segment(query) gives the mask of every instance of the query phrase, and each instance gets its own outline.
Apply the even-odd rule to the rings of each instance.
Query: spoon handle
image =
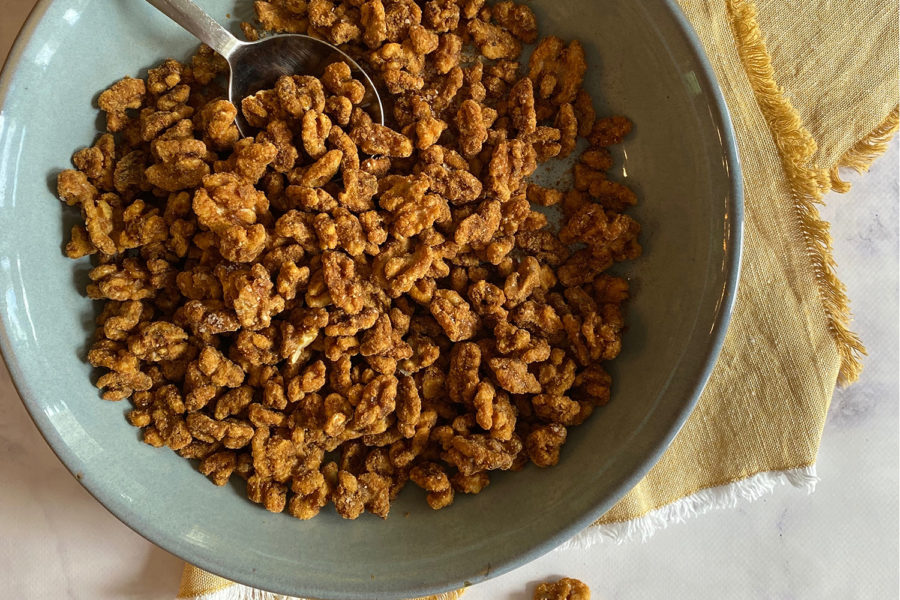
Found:
[[[190,0],[146,0],[148,2],[207,45],[227,59],[234,49],[243,43],[226,30],[202,9]]]

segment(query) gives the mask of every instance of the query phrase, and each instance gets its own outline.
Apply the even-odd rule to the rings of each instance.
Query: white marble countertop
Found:
[[[839,275],[846,284],[856,318],[853,327],[868,348],[864,373],[855,385],[835,392],[816,466],[821,479],[813,495],[784,485],[758,501],[703,515],[659,532],[646,542],[600,543],[586,550],[557,550],[512,572],[467,590],[465,599],[526,600],[538,581],[570,575],[588,582],[596,599],[703,598],[836,598],[885,599],[898,597],[898,218],[898,140],[866,176],[849,176],[855,187],[846,195],[829,194],[821,213],[831,224]],[[183,562],[135,534],[98,504],[63,467],[42,439],[19,400],[4,367],[0,370],[0,598],[65,598],[89,600],[167,600],[175,596]],[[3,0],[4,19],[0,19],[0,57],[4,56],[12,37],[34,0]]]

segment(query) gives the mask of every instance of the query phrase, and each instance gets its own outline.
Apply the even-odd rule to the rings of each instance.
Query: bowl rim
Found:
[[[660,7],[667,11],[678,26],[678,31],[696,63],[700,80],[715,111],[714,121],[718,127],[729,179],[729,186],[726,202],[726,245],[723,267],[725,274],[721,297],[715,313],[702,368],[694,379],[692,395],[683,405],[667,431],[640,465],[618,488],[616,496],[608,505],[600,505],[560,529],[554,536],[499,563],[492,564],[489,572],[474,573],[466,579],[465,585],[475,584],[502,574],[532,561],[557,547],[591,524],[640,481],[659,460],[670,445],[694,409],[710,377],[722,349],[736,300],[743,253],[744,196],[743,176],[733,122],[720,85],[700,39],[676,0],[656,0]],[[208,571],[230,579],[234,575],[223,572],[219,565],[200,557],[185,558],[180,551],[176,536],[155,534],[140,523],[131,521],[127,509],[106,498],[100,485],[92,485],[92,479],[85,478],[79,468],[79,460],[49,425],[38,405],[21,370],[7,330],[7,315],[4,310],[0,315],[0,354],[10,373],[13,386],[39,432],[63,465],[98,502],[121,522],[143,538],[186,561]],[[58,0],[38,0],[18,32],[9,53],[0,70],[0,114],[3,108],[23,54],[35,30],[49,7]],[[449,585],[445,583],[431,584],[423,582],[396,595],[386,593],[385,598],[422,596],[439,593],[463,586],[463,581]],[[367,598],[364,594],[343,591],[340,596],[351,600]],[[249,574],[238,582],[257,587],[263,582],[254,580]],[[298,590],[272,589],[275,593],[292,594]],[[326,593],[323,597],[334,597]]]

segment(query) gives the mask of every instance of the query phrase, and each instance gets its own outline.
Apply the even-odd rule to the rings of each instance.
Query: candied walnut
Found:
[[[540,98],[548,99],[557,106],[574,101],[578,91],[581,87],[587,67],[583,48],[578,40],[573,40],[566,46],[563,41],[553,35],[542,39],[529,59],[528,76],[535,84]]]
[[[147,90],[144,80],[129,77],[125,77],[100,94],[98,101],[99,108],[107,113],[107,130],[111,132],[121,131],[125,127],[127,120],[126,109],[136,109],[141,107]]]
[[[249,269],[229,269],[220,265],[216,270],[216,275],[222,284],[224,302],[233,309],[241,326],[248,330],[258,330],[268,327],[271,323],[271,317],[284,310],[284,298],[273,292],[274,285],[267,270],[261,264],[256,263]]]
[[[436,223],[442,223],[450,220],[450,210],[446,200],[435,194],[418,194],[414,188],[404,187],[405,196],[401,196],[402,200],[396,197],[382,194],[381,201],[381,207],[390,210],[392,214],[391,233],[398,238],[407,238],[418,234],[431,227]]]
[[[170,111],[177,110],[187,102],[190,97],[190,86],[186,84],[179,84],[161,96],[156,101],[156,108],[160,111]],[[178,131],[177,135],[181,137],[182,134]]]
[[[546,230],[531,231],[518,232],[516,236],[516,246],[526,253],[536,257],[541,262],[552,267],[559,267],[570,255],[568,247],[559,240],[557,236]]]
[[[202,85],[207,85],[217,76],[228,71],[228,64],[225,59],[205,44],[200,44],[198,51],[191,59],[191,73],[195,81]]]
[[[126,339],[131,331],[135,329],[149,311],[145,311],[145,305],[139,301],[128,301],[124,302],[108,302],[103,313],[97,320],[98,326],[102,326],[103,333],[108,339],[122,341]]]
[[[350,67],[346,62],[340,61],[328,64],[325,69],[322,78],[322,82],[327,89],[334,95],[345,97],[354,105],[361,103],[365,94],[365,88],[364,84],[357,80],[353,79]]]
[[[460,9],[458,4],[453,0],[430,0],[425,4],[423,12],[423,18],[426,25],[435,32],[442,33],[456,30],[458,26],[460,17]]]
[[[370,48],[374,49],[380,47],[385,41],[387,37],[387,24],[385,8],[382,0],[365,0],[360,7],[360,22],[363,28],[362,40]]]
[[[521,134],[528,134],[534,132],[537,127],[537,120],[534,105],[534,99],[532,81],[528,78],[523,78],[514,84],[509,92],[509,107],[508,109],[512,124]]]
[[[327,115],[313,110],[308,110],[303,114],[301,136],[305,152],[313,159],[319,159],[328,151],[325,144],[331,129],[331,120]],[[339,160],[343,156],[342,153],[338,155]]]
[[[251,42],[258,41],[260,37],[259,31],[249,22],[244,21],[240,23],[240,27],[246,41]]]
[[[606,147],[613,145],[620,144],[630,132],[632,128],[632,124],[630,120],[623,116],[615,116],[599,119],[594,123],[587,137],[592,146]]]
[[[253,389],[247,386],[241,386],[227,391],[217,398],[213,414],[216,419],[221,421],[227,417],[240,414],[253,401]],[[236,376],[232,382],[238,378]]]
[[[70,206],[83,205],[99,195],[97,188],[89,182],[87,174],[80,170],[74,170],[68,169],[60,172],[57,177],[57,196]]]
[[[434,98],[432,105],[433,109],[438,112],[445,110],[451,106],[464,83],[464,74],[463,70],[459,65],[455,65],[443,76],[439,78],[429,91],[429,95]]]
[[[474,313],[466,300],[453,290],[439,289],[434,292],[434,298],[429,308],[433,316],[443,329],[448,338],[454,342],[468,339],[474,336],[481,325],[480,318]]]
[[[487,188],[495,198],[504,202],[510,199],[515,191],[520,187],[524,178],[533,173],[537,166],[536,155],[533,145],[519,140],[504,141],[497,144],[491,154],[486,181]]]
[[[437,49],[439,42],[438,34],[433,31],[426,28],[421,25],[412,25],[409,30],[409,41],[414,52],[421,55],[429,54],[433,52]]]
[[[470,494],[477,494],[490,484],[489,475],[485,472],[479,472],[467,476],[457,472],[451,479],[451,484],[456,492]]]
[[[470,476],[481,471],[494,470],[507,470],[512,467],[516,456],[522,449],[522,442],[515,435],[508,440],[502,441],[490,437],[484,434],[469,434],[467,435],[453,435],[447,441],[445,453],[443,457],[446,461],[455,466],[463,476]]]
[[[372,269],[374,274],[390,297],[395,298],[411,290],[418,280],[426,276],[436,257],[435,249],[426,244],[418,244],[410,254],[409,249],[410,241],[397,241],[387,242],[373,262]]]
[[[539,467],[548,467],[558,464],[561,447],[567,438],[567,431],[565,427],[557,423],[553,423],[533,428],[525,439],[525,448],[531,461]]]
[[[324,253],[322,259],[324,280],[327,286],[329,294],[334,304],[349,314],[355,314],[361,311],[365,302],[363,287],[357,277],[356,268],[352,259],[342,253],[330,251]]]
[[[248,123],[251,127],[262,128],[271,120],[278,119],[285,119],[291,116],[281,105],[275,90],[261,90],[253,95],[247,96],[241,100],[241,111]]]
[[[285,261],[280,268],[276,281],[276,289],[279,295],[287,301],[291,300],[297,296],[298,291],[302,291],[308,284],[310,277],[310,270],[308,266],[298,267],[297,264],[291,261]]]
[[[232,103],[226,100],[215,100],[204,105],[197,114],[199,125],[204,133],[204,142],[209,146],[218,150],[228,149],[237,141],[239,135],[235,121],[237,114],[237,109]]]
[[[405,438],[412,438],[415,434],[416,426],[422,412],[422,404],[420,396],[414,380],[409,375],[401,375],[398,380],[396,404],[396,412],[398,432]]]
[[[313,188],[297,185],[288,185],[284,191],[284,197],[287,210],[276,222],[276,231],[279,227],[279,221],[285,227],[293,227],[299,223],[303,223],[302,227],[306,225],[306,216],[300,218],[296,215],[303,214],[333,211],[338,205],[334,197],[322,188]],[[297,231],[292,230],[301,237],[295,237],[294,233],[284,234],[293,237],[299,241],[309,241],[305,236]],[[282,218],[290,214],[287,221],[282,221]],[[299,213],[296,209],[299,209],[305,213]],[[288,220],[293,225],[288,225]],[[303,245],[309,249],[307,244]]]
[[[561,106],[555,118],[554,125],[560,132],[560,149],[557,156],[561,158],[567,156],[574,150],[578,133],[578,122],[576,118],[574,109],[572,103],[566,103]]]
[[[169,397],[174,397],[175,401],[180,401],[180,396],[174,386],[165,386],[153,391],[153,400],[150,411],[150,416],[154,427],[165,444],[175,451],[185,448],[192,441],[192,437],[183,417],[170,406]]]
[[[331,493],[331,485],[321,472],[315,468],[299,475],[293,477],[291,483],[291,489],[294,494],[288,504],[288,512],[299,519],[307,520],[317,515],[326,504]]]
[[[309,166],[301,169],[298,174],[292,173],[290,177],[293,183],[307,187],[319,187],[323,186],[331,180],[337,173],[340,167],[341,161],[343,156],[343,152],[339,150],[330,150]]]
[[[462,40],[459,36],[452,33],[444,33],[438,37],[438,46],[432,55],[434,66],[438,73],[442,75],[446,74],[459,65],[462,49]]]
[[[145,299],[154,296],[155,292],[150,283],[150,273],[135,259],[125,258],[119,265],[113,264],[107,264],[99,266],[91,270],[88,275],[93,283],[88,285],[87,290],[88,296],[92,298],[105,298],[120,301]]]
[[[366,384],[360,395],[359,402],[356,406],[351,425],[356,429],[364,431],[383,419],[393,412],[396,407],[397,379],[391,375],[379,375]]]
[[[494,22],[503,27],[524,43],[531,44],[537,40],[537,24],[535,16],[531,9],[526,5],[517,3],[507,0],[495,3],[491,8],[491,17]]]
[[[451,400],[463,404],[471,404],[480,381],[479,369],[481,362],[481,349],[477,344],[469,342],[454,344],[450,354],[450,362],[447,391]]]
[[[559,239],[564,243],[581,242],[587,244],[594,255],[599,255],[605,251],[610,254],[614,260],[625,260],[636,257],[641,252],[636,240],[640,230],[640,225],[626,214],[614,214],[611,219],[600,204],[588,203],[571,215],[560,230]]]
[[[188,139],[184,140],[158,140],[153,144],[160,161],[148,167],[145,172],[146,179],[150,184],[168,192],[173,192],[185,189],[197,187],[210,171],[209,165],[204,160],[207,153],[206,145],[200,140]]]
[[[226,484],[237,467],[237,456],[234,451],[225,450],[208,455],[200,462],[199,469],[202,474],[208,476],[215,485],[222,486]]]
[[[519,262],[517,271],[507,276],[503,289],[506,300],[505,307],[512,308],[528,299],[536,288],[542,287],[547,288],[551,287],[556,282],[550,271],[544,271],[536,258],[532,256],[527,256]]]
[[[194,113],[194,109],[190,106],[183,104],[179,104],[169,109],[155,110],[149,107],[142,109],[139,114],[140,137],[142,141],[149,142],[159,137],[164,139],[167,137],[174,140],[185,139],[189,136],[192,128],[190,120]]]
[[[229,358],[241,367],[248,375],[248,384],[257,386],[266,370],[253,368],[276,364],[279,359],[274,342],[269,331],[261,333],[248,330],[241,330],[237,335],[229,350]]]
[[[120,400],[130,396],[135,391],[142,391],[150,389],[152,382],[151,378],[139,370],[140,362],[135,356],[115,342],[107,340],[102,340],[94,344],[88,354],[88,361],[93,367],[105,367],[109,372],[101,376],[96,383],[97,387],[104,390],[102,397],[107,400]]]
[[[337,200],[349,210],[355,212],[367,211],[373,208],[372,199],[378,191],[378,184],[375,176],[365,171],[358,169],[346,170],[342,173],[343,177],[344,190],[338,194]]]
[[[436,143],[440,137],[442,132],[446,129],[447,125],[444,121],[426,115],[415,124],[416,146],[420,151],[426,149]]]
[[[341,96],[329,96],[326,100],[325,113],[329,115],[335,123],[342,126],[348,124],[352,115],[353,105],[348,98]]]
[[[603,405],[609,401],[610,395],[610,391],[611,377],[599,364],[593,363],[578,373],[575,379],[571,394],[580,401],[586,401],[596,406]]]
[[[481,106],[473,100],[465,100],[460,106],[456,116],[456,123],[460,138],[460,149],[465,156],[474,156],[481,151],[483,143],[487,140],[488,134],[483,119]]]
[[[494,320],[502,320],[507,318],[507,311],[503,306],[506,301],[506,297],[502,289],[484,280],[473,283],[468,290],[467,295],[475,312],[483,318]]]
[[[505,441],[511,439],[515,429],[516,421],[516,412],[505,393],[497,393],[493,385],[488,381],[483,381],[478,384],[473,397],[473,403],[475,410],[475,419],[478,425],[489,432],[492,438]]]
[[[282,483],[276,482],[256,474],[252,474],[247,481],[247,489],[248,499],[256,503],[262,504],[265,509],[271,512],[279,513],[283,511],[286,503],[286,486]]]
[[[218,235],[218,248],[224,258],[236,262],[250,262],[257,258],[264,249],[267,234],[263,225],[256,222],[258,215],[268,210],[268,202],[264,194],[232,173],[219,173],[203,178],[203,186],[194,193],[193,208],[201,225]]]
[[[141,150],[134,150],[124,155],[116,162],[113,174],[113,184],[116,192],[123,194],[131,194],[136,191],[142,189],[149,189],[149,185],[146,181],[145,170],[147,166],[146,162],[148,157],[147,153]]]
[[[203,302],[195,300],[186,303],[181,311],[174,316],[175,320],[180,320],[179,316],[184,319],[184,323],[189,326],[194,334],[205,341],[209,341],[211,336],[223,333],[236,331],[240,328],[240,324],[233,311],[225,308],[221,301],[211,301]]]
[[[361,162],[358,153],[358,148],[348,134],[343,131],[340,127],[333,125],[329,134],[328,143],[343,152],[343,156],[341,162],[341,171],[344,172],[361,168]]]
[[[529,144],[533,147],[538,162],[543,162],[559,155],[562,148],[560,141],[561,137],[561,133],[559,129],[542,126],[537,128],[531,133],[521,137],[522,141]]]
[[[282,483],[290,479],[292,471],[297,461],[296,448],[290,439],[286,439],[274,434],[266,424],[259,424],[251,441],[251,448],[255,476],[267,481]]]
[[[527,198],[529,202],[543,206],[553,206],[558,204],[563,200],[564,193],[560,190],[544,187],[533,183],[529,183],[527,189]]]
[[[324,111],[325,99],[324,90],[321,82],[315,77],[303,75],[282,75],[276,82],[274,89],[278,102],[282,109],[292,116],[298,118],[302,117],[309,110],[320,112]]]
[[[413,146],[409,138],[384,126],[374,123],[353,127],[349,133],[350,139],[358,146],[359,150],[367,154],[379,154],[391,157],[407,157],[412,154]]]
[[[207,377],[211,385],[218,386],[223,386],[232,388],[237,387],[243,382],[244,376],[243,370],[236,364],[224,357],[221,352],[210,346],[205,346],[200,352],[195,364],[199,375]]]
[[[467,19],[474,19],[480,12],[485,4],[485,0],[462,0],[460,3],[462,16]]]
[[[158,321],[144,324],[139,327],[137,332],[128,338],[128,347],[130,352],[140,359],[153,362],[158,362],[164,360],[173,360],[182,356],[187,349],[187,333],[179,327],[166,321]]]
[[[423,171],[430,179],[430,189],[445,198],[453,205],[461,205],[473,202],[480,197],[482,190],[482,184],[479,179],[466,170],[460,169],[449,169],[441,165],[432,164],[425,167]]]
[[[175,87],[182,81],[184,66],[180,63],[171,58],[166,60],[157,67],[148,70],[147,84],[147,88],[153,95],[161,95]]]
[[[549,423],[557,423],[567,426],[576,425],[581,422],[580,416],[582,412],[579,403],[565,396],[550,394],[539,394],[532,397],[531,402],[535,415],[541,419]],[[574,375],[572,379],[574,382]]]
[[[412,0],[394,0],[385,5],[386,14],[387,40],[394,42],[400,41],[407,37],[409,28],[413,25],[421,24],[422,12],[418,5]]]
[[[534,595],[534,600],[590,600],[590,591],[587,585],[577,579],[569,578],[562,578],[556,582],[547,582],[539,584],[536,589]]]
[[[254,10],[257,18],[262,25],[263,29],[280,33],[307,33],[309,22],[305,15],[306,3],[302,1],[303,11],[292,11],[285,4],[278,2],[272,2],[257,0],[254,4]]]
[[[116,246],[120,250],[126,250],[165,241],[169,234],[169,229],[162,217],[158,215],[158,209],[148,209],[143,200],[137,199],[122,212],[122,217],[123,230],[119,233]]]
[[[332,500],[339,515],[346,519],[355,519],[364,511],[365,505],[365,496],[364,492],[360,487],[357,477],[346,471],[339,471],[337,478],[337,483],[332,492]]]
[[[496,357],[487,361],[500,387],[514,394],[521,394],[528,393],[535,394],[541,392],[541,385],[533,373],[528,370],[528,365],[520,359]]]
[[[576,380],[576,367],[574,361],[567,357],[565,351],[559,348],[553,348],[547,361],[538,366],[538,378],[542,386],[542,391],[547,394],[556,395],[565,394]],[[544,401],[538,399],[539,403]]]
[[[466,30],[484,57],[488,59],[517,59],[522,49],[521,42],[514,37],[508,30],[503,27],[491,24],[476,18],[468,22]]]
[[[299,154],[293,143],[293,135],[287,123],[281,120],[273,120],[268,123],[265,131],[258,134],[256,143],[241,144],[240,150],[232,156],[236,156],[234,170],[243,176],[249,181],[257,182],[266,175],[266,167],[269,166],[278,173],[286,173],[290,171],[298,158]],[[271,196],[277,195],[271,190],[267,190]]]
[[[452,504],[454,493],[449,478],[440,465],[433,462],[426,462],[413,467],[409,474],[410,480],[423,489],[429,492],[426,499],[431,508],[437,510]]]
[[[86,174],[92,184],[101,190],[114,191],[114,182],[113,177],[115,165],[115,143],[114,138],[110,133],[99,136],[93,146],[80,150],[73,155],[72,160],[77,169]]]
[[[310,0],[308,8],[308,14],[310,22],[310,31],[324,37],[333,44],[338,45],[358,41],[361,34],[358,24],[359,18],[357,9],[341,2],[336,6],[334,2],[327,0]]]

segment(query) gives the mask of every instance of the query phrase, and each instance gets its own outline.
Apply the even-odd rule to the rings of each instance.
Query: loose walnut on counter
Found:
[[[536,589],[534,595],[534,600],[590,600],[590,591],[587,585],[576,579],[566,577],[554,582],[548,582],[539,584]]]
[[[528,461],[545,468],[564,460],[567,432],[610,400],[611,378],[602,365],[621,351],[628,283],[606,270],[640,254],[639,224],[625,212],[638,201],[633,192],[609,176],[615,146],[632,130],[631,122],[620,116],[597,115],[586,87],[587,63],[580,42],[538,37],[539,25],[529,6],[506,0],[259,0],[253,4],[261,27],[241,24],[251,40],[272,31],[310,34],[341,45],[382,85],[385,124],[375,121],[365,87],[344,61],[324,65],[322,73],[286,75],[235,105],[222,97],[226,62],[205,45],[187,63],[168,58],[141,79],[125,77],[98,95],[108,130],[72,156],[73,168],[58,173],[58,197],[81,216],[64,248],[70,258],[92,257],[87,296],[105,302],[88,355],[104,399],[131,401],[128,422],[142,429],[144,442],[199,460],[199,470],[221,487],[235,474],[247,480],[247,497],[269,510],[309,520],[330,504],[344,519],[368,512],[385,519],[392,501],[409,481],[422,489],[431,508],[445,508],[458,493],[477,494],[489,485],[492,471],[519,471]],[[571,184],[548,187],[531,179],[542,163],[573,157]],[[587,598],[586,586],[566,579],[539,587],[538,598]],[[234,121],[240,111],[255,135],[240,139]],[[537,43],[526,67],[518,62],[523,44]]]

